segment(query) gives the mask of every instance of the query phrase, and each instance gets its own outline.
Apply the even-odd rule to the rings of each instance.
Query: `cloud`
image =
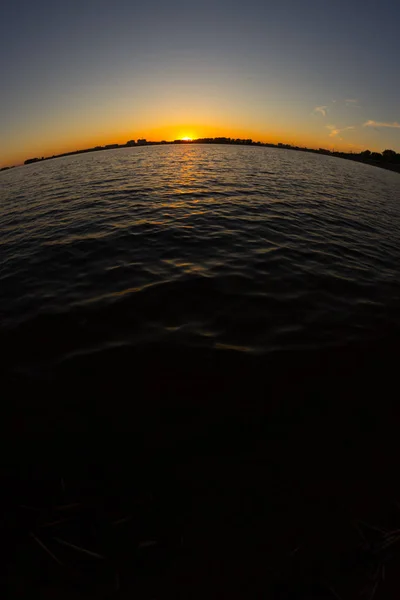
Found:
[[[400,123],[396,122],[389,123],[387,122],[378,122],[373,120],[369,120],[362,125],[365,127],[380,127],[395,128],[399,128],[400,130]]]
[[[348,107],[356,108],[360,108],[359,101],[356,99],[346,99],[345,101],[345,105]]]
[[[325,117],[327,116],[327,112],[328,106],[318,106],[314,108],[314,112],[317,113],[321,114],[324,118]]]
[[[339,134],[339,129],[337,129],[335,125],[328,125],[325,127],[331,131],[330,136],[331,137],[333,137]]]
[[[341,132],[349,130],[354,130],[355,128],[354,126],[350,126],[342,128],[338,128],[334,125],[328,125],[326,126],[330,131],[329,137],[334,137],[338,136]],[[343,138],[338,138],[341,139]]]

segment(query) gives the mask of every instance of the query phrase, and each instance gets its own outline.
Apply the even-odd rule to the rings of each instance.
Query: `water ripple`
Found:
[[[0,303],[2,336],[40,335],[41,330],[68,340],[57,345],[52,335],[39,351],[42,360],[56,359],[114,344],[137,345],[155,342],[187,348],[197,347],[248,354],[274,352],[280,349],[323,348],[348,341],[372,339],[385,330],[400,330],[400,190],[398,175],[356,163],[315,155],[274,149],[192,145],[125,149],[65,158],[6,171],[0,177]]]

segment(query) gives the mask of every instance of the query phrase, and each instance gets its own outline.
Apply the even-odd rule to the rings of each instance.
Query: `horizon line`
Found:
[[[370,152],[377,155],[382,154],[385,150],[380,153],[367,150],[361,150],[355,153],[353,150],[345,151],[335,150],[334,147],[330,150],[322,147],[311,147],[295,145],[281,142],[276,143],[256,141],[251,138],[233,138],[225,136],[217,136],[215,137],[185,138],[179,138],[172,140],[148,140],[144,138],[133,139],[121,144],[106,144],[102,146],[97,145],[87,148],[83,148],[51,155],[26,159],[24,162],[15,165],[0,167],[0,171],[2,171],[39,162],[80,154],[106,150],[120,149],[130,147],[142,147],[148,145],[160,145],[208,143],[221,144],[246,145],[281,148],[315,152],[320,153],[350,155],[359,155],[365,152]],[[397,155],[397,152],[393,150]]]

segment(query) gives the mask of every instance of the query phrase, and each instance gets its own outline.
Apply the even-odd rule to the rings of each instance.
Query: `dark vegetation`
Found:
[[[157,142],[150,142],[145,139],[131,140],[122,145],[112,144],[66,153],[49,157],[35,158],[27,159],[24,164],[30,164],[45,160],[78,154],[128,147],[173,144],[219,144],[242,145],[264,147],[281,148],[327,155],[357,161],[395,171],[400,172],[400,154],[390,149],[386,149],[381,153],[373,152],[366,150],[360,153],[349,153],[330,151],[322,148],[318,149],[312,149],[284,144],[274,144],[257,142],[250,139],[233,139],[225,137],[219,137],[215,138],[202,138],[194,140],[175,140],[172,142],[165,141]]]
[[[9,352],[3,363],[2,390],[2,440],[6,450],[2,458],[2,560],[9,597],[30,598],[200,598],[264,598],[274,600],[386,600],[398,598],[400,565],[400,508],[398,410],[395,393],[397,344],[383,340],[382,346],[350,346],[331,351],[253,358],[232,354],[148,347],[136,352],[120,346],[87,358],[78,355],[49,372],[33,373],[8,369],[14,351],[28,352],[42,338],[53,348],[55,334],[42,328],[22,347],[19,338],[8,340]],[[65,343],[68,330],[57,343]]]

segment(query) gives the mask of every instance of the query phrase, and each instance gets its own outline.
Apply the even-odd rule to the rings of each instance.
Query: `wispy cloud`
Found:
[[[399,128],[400,130],[400,123],[396,122],[391,122],[393,123],[387,122],[378,122],[373,120],[369,120],[362,125],[365,127],[380,127],[395,128]]]
[[[328,116],[327,115],[327,112],[328,106],[318,106],[314,108],[314,113],[316,113],[320,114],[324,117]]]
[[[356,108],[360,108],[360,105],[358,99],[346,99],[345,102],[346,106],[349,107]]]
[[[356,128],[354,126],[350,126],[342,128],[338,128],[334,125],[328,125],[326,126],[330,131],[329,137],[333,137],[340,136],[338,135],[344,131],[353,130]],[[343,138],[338,138],[341,139]]]

